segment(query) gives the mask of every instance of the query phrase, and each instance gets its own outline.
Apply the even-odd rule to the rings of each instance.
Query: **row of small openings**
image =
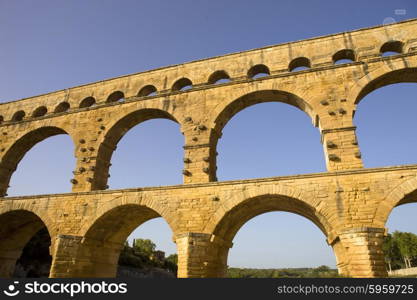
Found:
[[[334,64],[339,64],[350,63],[356,61],[356,56],[354,51],[350,49],[343,49],[334,54],[332,58]],[[394,55],[402,53],[403,44],[398,41],[390,41],[383,45],[380,50],[381,56]],[[305,57],[298,57],[290,62],[288,69],[291,72],[299,71],[311,68],[311,63],[309,59]],[[259,64],[250,68],[247,73],[247,77],[253,79],[271,75],[269,68],[265,65]],[[231,79],[227,72],[223,70],[218,70],[210,75],[207,82],[209,84],[216,84],[230,82]],[[184,77],[177,80],[173,85],[171,89],[173,91],[183,91],[191,89],[194,85],[190,79]],[[147,96],[156,94],[156,87],[149,85],[141,89],[138,96]]]
[[[380,56],[386,56],[395,55],[403,53],[403,43],[399,41],[389,41],[382,45],[380,49]],[[350,63],[356,61],[356,55],[354,51],[350,49],[344,49],[335,53],[332,58],[334,64],[339,64]],[[288,70],[291,72],[299,71],[311,68],[311,63],[309,59],[305,57],[299,57],[292,60],[289,65]],[[262,64],[258,64],[250,68],[247,73],[247,77],[253,79],[270,75],[270,71],[268,67]],[[211,74],[208,79],[208,84],[217,84],[231,81],[231,79],[225,70],[219,70]],[[183,91],[191,89],[194,85],[190,79],[184,77],[177,80],[173,85],[171,89],[173,91]],[[157,95],[157,90],[155,86],[151,85],[146,85],[138,92],[137,96],[142,97]],[[115,91],[108,96],[106,103],[124,102],[125,98],[124,93],[120,91]],[[96,105],[96,101],[95,98],[90,96],[84,99],[80,103],[79,108],[84,108]],[[36,118],[46,115],[47,109],[44,105],[34,110],[31,117]],[[57,113],[68,111],[70,107],[69,102],[62,102],[55,108],[54,112]],[[11,120],[14,121],[22,121],[26,114],[21,110],[15,113]],[[0,122],[1,124],[4,120],[3,116],[0,116]]]
[[[48,110],[45,106],[41,106],[37,108],[36,108],[31,115],[31,117],[36,118],[41,117],[47,114]],[[67,102],[61,102],[61,103],[57,105],[54,111],[54,113],[59,113],[64,112],[69,110],[70,106],[71,105]],[[11,121],[18,122],[16,121],[21,121],[25,118],[26,114],[23,110],[18,110],[20,111],[15,112],[11,119]],[[4,120],[2,116],[0,116],[0,124]]]

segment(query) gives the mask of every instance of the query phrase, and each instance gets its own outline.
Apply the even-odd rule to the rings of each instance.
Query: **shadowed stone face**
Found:
[[[386,273],[381,245],[385,231],[385,223],[392,209],[399,204],[414,202],[417,189],[417,165],[384,168],[364,169],[353,121],[356,105],[370,92],[385,85],[402,82],[417,82],[417,19],[404,22],[252,50],[111,79],[0,105],[0,194],[0,276],[8,278],[26,242],[40,229],[46,227],[51,237],[50,252],[53,258],[50,277],[102,277],[115,276],[117,261],[124,240],[137,226],[150,219],[162,216],[169,224],[178,249],[179,277],[219,277],[224,275],[228,254],[234,235],[245,222],[260,214],[271,211],[289,211],[303,216],[321,229],[335,253],[339,270],[344,275],[358,277],[384,277]],[[239,111],[261,102],[283,102],[294,106],[306,113],[320,132],[327,169],[326,173],[223,182],[216,182],[216,147],[225,125]],[[178,123],[184,136],[184,185],[106,191],[111,157],[119,141],[129,129],[142,122],[157,118],[169,119]],[[20,160],[38,142],[57,134],[69,134],[75,146],[76,163],[73,178],[68,178],[73,185],[73,193],[64,194],[6,198],[9,181]]]

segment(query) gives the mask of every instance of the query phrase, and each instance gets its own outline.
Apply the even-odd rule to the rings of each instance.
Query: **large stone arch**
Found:
[[[56,135],[65,134],[69,135],[74,144],[73,138],[69,132],[61,127],[53,126],[43,126],[27,132],[25,132],[16,138],[12,145],[7,149],[2,157],[0,165],[0,196],[6,195],[10,180],[13,173],[16,169],[19,163],[28,151],[38,143],[48,138]]]
[[[23,208],[7,210],[0,212],[0,222],[2,225],[0,228],[0,277],[12,277],[17,259],[21,256],[24,247],[37,232],[45,227],[52,238],[53,228],[51,220],[47,217],[43,216],[41,218],[41,213],[34,211],[29,208]],[[51,244],[53,240],[51,237]]]
[[[380,227],[384,227],[393,209],[398,206],[408,203],[412,203],[417,202],[417,178],[413,177],[413,178],[407,180],[402,183],[391,189],[387,192],[382,200],[378,205],[376,209],[374,221],[375,225]]]
[[[302,98],[291,92],[283,90],[271,89],[262,89],[260,90],[255,90],[247,91],[233,98],[226,102],[222,102],[216,106],[211,114],[212,117],[209,123],[210,128],[214,129],[217,134],[220,135],[223,128],[236,114],[246,108],[256,104],[270,102],[279,102],[288,104],[296,107],[307,114],[313,121],[315,125],[316,114],[310,104]]]
[[[119,256],[122,249],[127,238],[134,229],[149,220],[160,217],[164,218],[173,232],[173,228],[171,222],[167,218],[163,217],[161,212],[164,211],[162,207],[156,207],[152,208],[145,204],[133,203],[127,203],[117,199],[101,207],[95,217],[81,228],[79,235],[82,239],[76,252],[75,262],[72,268],[72,276],[93,277],[113,277],[116,275]]]
[[[314,195],[292,187],[282,186],[266,186],[261,191],[257,190],[252,191],[248,189],[237,193],[219,207],[213,215],[212,219],[205,227],[205,232],[209,232],[217,236],[221,236],[222,239],[231,241],[239,229],[249,220],[263,213],[274,211],[282,211],[291,212],[302,216],[313,222],[323,233],[327,237],[333,238],[335,231],[339,225],[338,219],[334,217],[326,203],[316,199]],[[227,225],[233,223],[233,226]]]
[[[131,111],[119,118],[115,118],[115,121],[108,125],[107,131],[102,139],[98,149],[95,169],[94,176],[92,180],[92,190],[99,190],[106,189],[109,172],[110,163],[112,155],[116,148],[118,143],[127,132],[135,126],[148,120],[155,119],[167,119],[179,124],[181,124],[174,115],[165,110],[158,108],[138,108]]]
[[[215,173],[217,169],[217,144],[222,135],[223,128],[234,116],[244,109],[257,104],[271,102],[276,102],[285,103],[296,107],[307,114],[311,119],[314,126],[319,126],[319,118],[311,105],[300,97],[291,92],[273,89],[262,89],[258,90],[254,89],[250,89],[250,91],[246,90],[228,101],[222,102],[216,106],[211,114],[211,118],[208,124],[210,129],[209,137],[210,151],[210,172],[212,173],[210,177],[217,180]]]
[[[336,237],[336,230],[338,226],[338,221],[324,202],[316,200],[313,194],[308,195],[301,191],[296,189],[283,186],[271,186],[258,192],[248,190],[240,192],[233,196],[221,206],[217,210],[214,214],[212,219],[206,226],[204,231],[210,233],[214,248],[215,260],[210,264],[212,265],[211,276],[218,277],[223,277],[227,267],[227,261],[229,250],[232,245],[233,238],[242,226],[251,219],[264,213],[275,211],[284,211],[294,213],[304,217],[313,222],[324,233],[328,243],[332,245]]]
[[[141,224],[151,219],[161,217],[166,221],[173,233],[176,229],[175,214],[169,214],[165,206],[158,201],[153,201],[151,197],[139,197],[131,200],[134,201],[129,201],[121,197],[116,197],[110,201],[103,203],[98,207],[94,214],[95,216],[86,220],[83,224],[77,234],[81,236],[86,236],[94,231],[94,227],[97,226],[97,221],[105,219],[117,215],[117,212],[122,210],[128,207],[137,209],[138,208],[143,208],[143,212],[150,212],[149,216],[154,216],[151,218],[151,217],[138,223],[134,228],[138,227]],[[127,214],[131,214],[130,212],[126,212]],[[132,214],[136,216],[139,214]]]
[[[384,86],[397,83],[413,82],[417,82],[417,61],[411,57],[404,57],[395,61],[390,60],[385,64],[378,68],[366,74],[353,84],[348,95],[348,103],[353,103],[355,111],[356,107],[364,97],[373,91]]]

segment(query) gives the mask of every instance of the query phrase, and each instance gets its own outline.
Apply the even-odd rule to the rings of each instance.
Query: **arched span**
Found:
[[[389,67],[385,65],[379,68],[364,76],[358,81],[353,85],[349,94],[348,101],[356,105],[367,95],[373,91],[377,89],[391,84],[400,83],[407,83],[417,82],[417,63],[413,64],[405,58],[397,63],[393,64]]]
[[[135,204],[120,204],[112,203],[113,207],[102,213],[94,220],[92,224],[88,224],[88,228],[84,227],[81,233],[83,240],[80,248],[76,254],[80,256],[76,258],[88,262],[83,271],[82,277],[114,277],[116,273],[119,256],[125,242],[132,231],[146,221],[156,218],[161,217],[161,214],[155,210],[145,205]]]
[[[158,212],[159,208],[152,208],[146,205],[134,204],[111,203],[111,205],[104,207],[100,212],[98,217],[91,223],[84,226],[81,230],[81,235],[85,236],[88,239],[92,239],[96,241],[123,244],[131,233],[131,232],[142,224],[152,219],[162,217],[162,215]],[[172,231],[172,227],[168,220],[164,219],[168,224]]]
[[[174,122],[179,123],[171,114],[163,110],[152,108],[146,108],[134,111],[123,117],[114,124],[106,133],[101,144],[100,144],[97,155],[97,161],[95,175],[92,184],[92,190],[100,190],[106,188],[111,158],[114,151],[118,143],[121,139],[130,129],[139,124],[148,120],[161,118],[171,120]]]
[[[235,115],[239,112],[248,107],[256,104],[268,102],[280,102],[289,104],[294,106],[298,108],[306,113],[314,120],[316,119],[313,111],[310,105],[305,101],[296,95],[289,92],[277,90],[262,90],[249,93],[242,96],[229,103],[225,106],[218,107],[214,115],[215,119],[213,128],[214,128],[216,132],[220,134],[222,130],[229,120]]]
[[[245,94],[227,103],[222,102],[221,104],[217,106],[213,114],[212,113],[213,118],[210,122],[209,125],[211,129],[210,136],[210,146],[211,144],[210,153],[211,160],[210,173],[210,181],[216,181],[217,157],[216,151],[219,139],[222,135],[223,129],[230,120],[238,113],[248,107],[256,104],[270,102],[280,102],[292,105],[307,113],[315,126],[319,126],[318,119],[310,105],[305,101],[299,97],[289,92],[277,90],[259,90],[261,91],[256,91]]]
[[[319,212],[314,206],[307,202],[294,197],[281,194],[274,194],[264,194],[244,199],[233,203],[228,209],[216,212],[216,218],[210,223],[206,229],[227,242],[231,242],[236,234],[243,225],[251,219],[264,213],[275,211],[282,211],[294,213],[304,217],[313,222],[323,233],[327,237],[333,234],[332,226],[322,212],[324,208],[322,205]]]
[[[18,138],[14,143],[7,151],[4,155],[1,161],[0,166],[0,195],[3,196],[6,194],[10,179],[13,173],[16,169],[19,163],[27,152],[34,146],[38,143],[52,136],[63,134],[68,134],[64,129],[53,126],[46,126],[33,130]]]
[[[389,216],[394,208],[401,205],[409,203],[413,203],[417,202],[417,178],[412,178],[400,184],[388,192],[381,202],[378,204],[375,215],[375,219],[376,225],[381,227],[385,226]]]
[[[208,84],[214,84],[223,79],[224,80],[230,80],[230,77],[226,71],[222,70],[219,70],[214,72],[209,76],[208,80]]]
[[[24,247],[35,234],[45,226],[49,233],[51,233],[51,228],[48,228],[48,223],[43,220],[40,216],[29,210],[21,209],[4,212],[0,216],[0,222],[2,225],[0,228],[0,277],[12,277],[16,262],[20,256]]]

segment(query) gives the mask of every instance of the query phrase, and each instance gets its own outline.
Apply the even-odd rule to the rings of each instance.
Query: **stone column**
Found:
[[[216,149],[217,139],[214,131],[208,129],[205,125],[199,124],[188,124],[188,129],[183,133],[185,137],[184,156],[184,163],[183,176],[184,183],[203,183],[217,181],[216,172],[217,171],[216,162],[217,154]]]
[[[75,170],[73,172],[73,177],[71,181],[72,185],[73,183],[72,192],[80,192],[96,190],[106,189],[108,174],[108,168],[100,171],[97,167],[97,153],[98,149],[97,138],[89,137],[87,136],[83,138],[78,138],[78,143],[75,150],[75,155],[77,159],[76,164]],[[97,175],[103,175],[102,177]],[[100,177],[98,180],[97,177]]]
[[[357,127],[350,127],[322,129],[321,133],[322,137],[322,141],[326,158],[327,171],[334,171],[354,169],[363,168],[363,165],[355,131]]]
[[[339,236],[332,241],[328,243],[333,249],[336,259],[336,264],[338,271],[339,275],[345,276],[349,276],[350,273],[349,268],[349,259],[346,253],[346,251],[342,243],[339,238]]]
[[[7,190],[8,190],[11,177],[16,168],[16,166],[12,167],[13,166],[8,166],[3,163],[0,166],[0,197],[4,197],[7,196]]]
[[[344,230],[339,236],[344,249],[344,254],[343,263],[348,263],[348,269],[342,266],[344,270],[348,270],[351,277],[387,277],[387,274],[382,246],[385,232],[385,228],[363,227],[353,228]]]
[[[227,261],[228,251],[231,246],[231,244],[211,234],[203,233],[189,233],[177,234],[176,241],[178,252],[178,277],[185,278],[203,278],[224,277],[227,267]]]
[[[184,162],[183,177],[184,183],[202,183],[215,181],[217,180],[216,175],[215,150],[208,144],[200,144],[196,145],[184,145]]]
[[[50,278],[70,278],[79,277],[84,278],[93,277],[100,278],[116,276],[118,260],[123,244],[118,244],[106,242],[104,243],[80,236],[64,235],[59,235],[55,240],[53,252],[53,259],[50,274]]]

